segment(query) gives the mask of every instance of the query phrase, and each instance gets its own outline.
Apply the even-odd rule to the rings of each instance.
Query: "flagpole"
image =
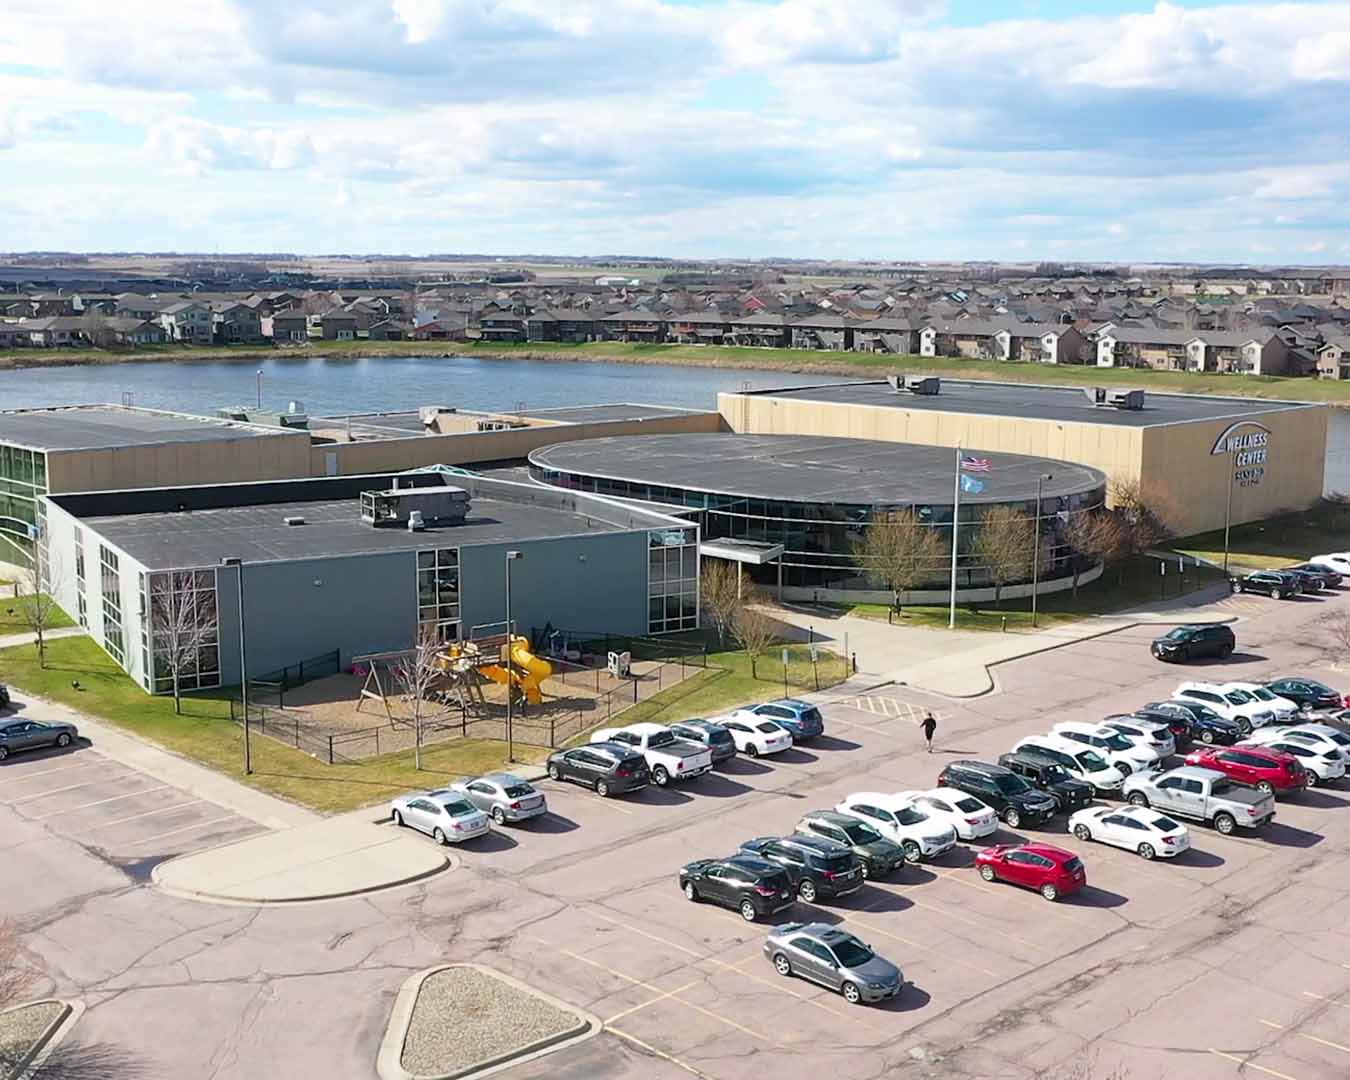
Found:
[[[954,495],[953,508],[949,612],[949,629],[955,629],[956,611],[957,563],[959,520],[959,504],[961,469],[961,449],[958,443],[955,452]]]

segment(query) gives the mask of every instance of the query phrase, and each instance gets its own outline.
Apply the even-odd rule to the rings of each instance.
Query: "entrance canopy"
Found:
[[[777,561],[784,553],[784,545],[740,539],[723,538],[702,541],[699,546],[700,554],[705,557],[715,558],[753,565],[764,565]]]

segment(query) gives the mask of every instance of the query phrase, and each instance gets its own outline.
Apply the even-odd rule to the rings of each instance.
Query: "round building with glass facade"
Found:
[[[781,582],[790,588],[864,590],[877,588],[859,551],[866,531],[881,514],[911,509],[921,523],[941,532],[945,554],[934,562],[927,589],[945,588],[949,576],[953,507],[959,504],[957,589],[985,589],[994,582],[977,538],[986,514],[994,506],[1007,506],[1037,519],[1040,542],[1035,569],[1045,586],[1052,589],[1084,566],[1067,541],[1070,520],[1104,507],[1107,479],[1103,472],[1082,464],[1029,456],[847,438],[719,433],[612,437],[550,445],[529,454],[530,477],[542,484],[657,505],[698,522],[704,543],[727,539],[782,546],[781,566],[758,566],[750,572],[766,584],[781,573]]]

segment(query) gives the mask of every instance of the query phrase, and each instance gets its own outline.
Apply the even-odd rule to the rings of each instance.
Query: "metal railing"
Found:
[[[340,651],[333,650],[251,679],[249,683],[250,697],[275,695],[277,707],[285,707],[285,692],[313,680],[337,674],[340,669]]]

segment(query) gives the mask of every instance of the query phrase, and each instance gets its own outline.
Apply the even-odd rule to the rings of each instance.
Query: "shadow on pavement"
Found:
[[[526,821],[514,827],[525,833],[558,834],[574,831],[579,827],[576,822],[553,811],[544,814]]]
[[[729,775],[761,775],[771,771],[769,766],[761,762],[742,755],[733,758],[727,759],[714,767],[715,771]]]
[[[691,790],[698,795],[716,798],[728,798],[754,790],[748,786],[716,773],[707,773],[697,781],[697,787]]]
[[[32,750],[14,751],[4,760],[0,762],[0,769],[19,765],[23,763],[32,763],[67,756],[80,750],[92,747],[91,741],[80,735],[71,744],[64,748],[52,746]]]
[[[456,846],[471,851],[487,853],[508,850],[518,846],[518,841],[505,833],[494,828],[492,832],[467,840]]]
[[[882,1012],[891,1013],[903,1013],[917,1010],[926,1007],[931,1001],[931,995],[920,987],[912,984],[906,984],[896,997],[872,1004],[866,1007]]]
[[[1127,898],[1117,893],[1094,886],[1088,885],[1077,893],[1064,899],[1060,902],[1075,906],[1107,909],[1121,906],[1128,902]]]
[[[1297,804],[1317,808],[1324,808],[1343,807],[1350,804],[1347,799],[1327,791],[1323,788],[1306,789],[1296,798]]]
[[[895,871],[882,880],[891,884],[909,886],[929,884],[937,880],[937,875],[920,864],[906,862],[902,868]]]
[[[826,751],[839,751],[859,749],[861,744],[848,740],[826,735],[821,735],[812,740],[809,744],[812,749]]]
[[[833,901],[824,901],[831,907],[863,914],[880,913],[903,911],[914,906],[913,902],[900,893],[880,888],[869,883],[853,894]]]
[[[961,843],[938,857],[927,860],[928,863],[941,869],[963,869],[974,865],[975,857],[975,852]]]
[[[1226,860],[1219,855],[1192,847],[1169,861],[1179,865],[1201,868],[1210,868],[1225,865]]]
[[[1268,824],[1260,834],[1260,839],[1283,847],[1309,848],[1323,842],[1324,836],[1276,821]]]
[[[692,801],[690,795],[675,790],[671,787],[661,787],[650,783],[648,786],[630,794],[625,801],[629,804],[670,805],[676,805]]]
[[[781,761],[793,764],[807,764],[819,760],[817,756],[796,747],[792,747],[773,756],[773,760]]]

